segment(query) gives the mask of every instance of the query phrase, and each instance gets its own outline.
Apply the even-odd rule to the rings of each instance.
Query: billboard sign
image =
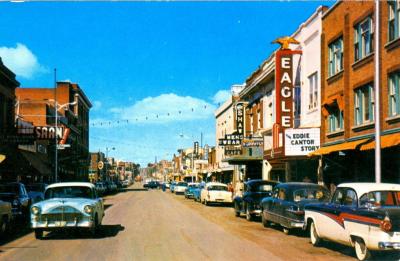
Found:
[[[305,156],[314,151],[320,148],[320,128],[305,128],[303,129],[286,129],[284,134],[285,146],[285,156]]]

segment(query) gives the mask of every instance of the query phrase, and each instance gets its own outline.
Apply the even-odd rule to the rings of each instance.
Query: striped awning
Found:
[[[363,143],[368,143],[369,139],[364,139],[360,140],[347,142],[342,143],[324,147],[322,147],[319,149],[315,151],[308,154],[309,157],[324,155],[326,155],[333,152],[340,151],[353,150],[360,146],[362,146]]]
[[[384,135],[386,136],[381,136],[381,148],[387,148],[395,146],[400,145],[400,133],[393,133],[395,134]],[[362,151],[370,150],[375,149],[375,140],[372,141],[372,142],[362,145],[360,149]]]

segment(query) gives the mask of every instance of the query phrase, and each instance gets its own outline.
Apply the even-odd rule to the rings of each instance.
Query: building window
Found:
[[[375,121],[374,120],[374,89],[372,88],[372,84],[369,84],[355,90],[354,92],[354,96],[355,120],[355,125],[360,125],[366,123]]]
[[[400,101],[399,97],[400,79],[400,72],[396,72],[389,75],[389,86],[388,84],[389,91],[389,116],[395,116],[400,114],[400,105],[399,101]]]
[[[398,0],[396,1],[388,1],[389,12],[388,19],[388,31],[389,41],[391,41],[397,38],[399,38],[400,20],[400,1]]]
[[[372,19],[371,17],[367,17],[367,18],[355,26],[354,31],[354,53],[355,61],[357,61],[372,53],[373,49],[373,41],[374,31]]]
[[[332,76],[338,73],[343,70],[343,41],[342,37],[340,37],[329,45],[329,76]]]
[[[343,111],[340,111],[339,107],[338,106],[334,106],[336,107],[331,108],[330,113],[328,117],[328,122],[329,132],[335,132],[343,130]]]
[[[316,72],[314,73],[308,77],[309,81],[309,109],[313,109],[317,107],[318,103],[318,73]]]

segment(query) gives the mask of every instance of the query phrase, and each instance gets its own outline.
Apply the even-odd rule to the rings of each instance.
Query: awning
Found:
[[[386,136],[381,136],[381,148],[386,148],[395,146],[400,145],[400,133],[393,133],[395,134],[384,135]],[[375,149],[375,140],[373,140],[373,141],[367,144],[361,146],[360,150],[363,151]]]
[[[21,151],[21,153],[26,160],[42,175],[49,175],[52,173],[50,168],[46,163],[41,160],[39,156],[34,153],[25,151]]]
[[[223,159],[222,162],[228,162],[229,164],[238,165],[244,164],[248,162],[262,161],[263,159],[263,157],[259,157],[241,156],[234,156],[232,157]]]
[[[367,143],[370,142],[370,139],[364,139],[355,141],[347,142],[346,142],[339,144],[323,147],[315,151],[308,154],[309,157],[316,156],[325,155],[333,152],[340,151],[353,150],[362,146]]]

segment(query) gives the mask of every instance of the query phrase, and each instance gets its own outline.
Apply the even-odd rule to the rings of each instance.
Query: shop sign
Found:
[[[242,139],[243,139],[243,135],[235,134],[226,134],[224,139],[219,139],[219,144],[220,146],[233,145],[241,145]]]
[[[244,103],[242,102],[238,102],[236,105],[236,133],[243,136],[244,132]]]
[[[289,49],[289,43],[298,43],[296,40],[290,37],[284,37],[284,42],[276,41],[282,45],[281,49],[277,51],[275,56],[276,70],[275,80],[276,92],[276,123],[284,129],[293,127],[293,94],[294,90],[293,63],[293,54],[301,54],[301,51],[293,51]]]
[[[245,147],[263,147],[264,141],[263,143],[263,138],[256,139],[252,138],[254,139],[244,139],[242,142],[242,146]]]
[[[61,127],[43,126],[35,126],[34,129],[34,134],[36,135],[37,139],[55,139],[57,135],[57,139],[61,139],[63,138],[64,128],[60,126]]]
[[[224,150],[224,154],[227,156],[241,155],[242,154],[242,150],[240,146],[225,146]]]
[[[305,156],[314,151],[320,148],[320,128],[306,128],[304,129],[286,129],[284,137],[285,141],[285,156]]]

